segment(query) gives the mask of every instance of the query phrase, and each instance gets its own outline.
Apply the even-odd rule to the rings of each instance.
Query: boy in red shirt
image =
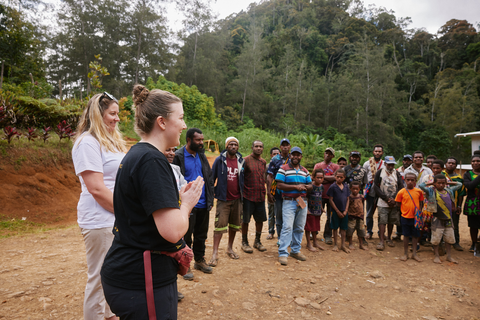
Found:
[[[420,231],[415,228],[415,210],[421,210],[424,198],[423,193],[419,188],[415,188],[417,176],[412,173],[405,173],[405,180],[406,188],[401,189],[398,193],[395,199],[398,206],[400,206],[401,212],[401,222],[404,239],[404,255],[399,259],[402,261],[407,261],[408,257],[408,250],[409,238],[412,237],[412,251],[413,249],[412,259],[420,262],[422,261],[417,255],[417,245],[420,235]]]

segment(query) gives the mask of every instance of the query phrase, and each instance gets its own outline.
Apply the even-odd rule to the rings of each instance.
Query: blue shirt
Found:
[[[203,178],[202,165],[200,158],[198,155],[198,153],[194,156],[187,151],[184,146],[184,157],[185,175],[184,177],[187,182],[195,181],[199,176]],[[205,184],[202,189],[202,194],[195,208],[203,209],[208,207],[207,206],[205,192]]]
[[[345,210],[350,193],[350,189],[349,189],[347,184],[345,183],[342,185],[344,186],[343,190],[335,183],[333,183],[327,192],[327,196],[332,197],[334,203],[338,210],[342,212],[345,211]]]
[[[280,167],[275,178],[277,182],[282,182],[289,185],[309,184],[313,183],[310,176],[308,170],[301,166],[299,169],[295,169],[291,164],[287,164]],[[307,191],[289,190],[291,191],[282,191],[282,196],[289,198],[306,197]]]

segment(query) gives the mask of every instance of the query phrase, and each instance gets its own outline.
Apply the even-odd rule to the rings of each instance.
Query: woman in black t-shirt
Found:
[[[178,145],[181,132],[186,129],[182,104],[181,100],[172,94],[158,89],[150,91],[143,86],[137,84],[132,92],[135,106],[135,130],[143,139],[131,148],[124,158],[118,170],[114,192],[115,225],[113,230],[114,240],[105,258],[101,273],[105,296],[113,312],[122,319],[149,319],[149,311],[147,307],[144,262],[143,252],[152,250],[151,263],[156,314],[158,319],[177,319],[177,276],[178,262],[170,256],[155,253],[162,251],[178,251],[186,246],[182,238],[188,229],[189,214],[202,194],[203,180],[201,176],[178,192],[175,176],[164,154],[167,148]]]

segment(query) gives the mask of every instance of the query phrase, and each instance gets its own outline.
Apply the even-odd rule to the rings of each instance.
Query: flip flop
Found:
[[[377,250],[382,251],[386,248],[385,247],[384,244],[379,243],[376,248]]]
[[[388,246],[391,247],[395,247],[395,245],[392,240],[388,240],[386,241]]]
[[[226,253],[229,258],[234,259],[239,259],[239,257],[236,253],[232,252],[228,252]]]
[[[211,259],[208,264],[208,265],[212,267],[216,267],[218,265],[218,261],[219,259],[217,258],[215,259]]]

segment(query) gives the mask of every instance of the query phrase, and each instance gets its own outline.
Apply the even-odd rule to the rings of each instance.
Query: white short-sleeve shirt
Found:
[[[96,229],[100,228],[113,227],[115,218],[114,214],[103,208],[93,197],[88,191],[83,179],[80,174],[85,171],[90,171],[103,173],[104,182],[106,187],[113,193],[117,171],[122,160],[125,155],[123,152],[113,153],[101,148],[100,143],[90,133],[86,133],[77,139],[73,147],[72,156],[76,175],[80,178],[82,192],[77,207],[77,221],[80,227],[86,229]]]

